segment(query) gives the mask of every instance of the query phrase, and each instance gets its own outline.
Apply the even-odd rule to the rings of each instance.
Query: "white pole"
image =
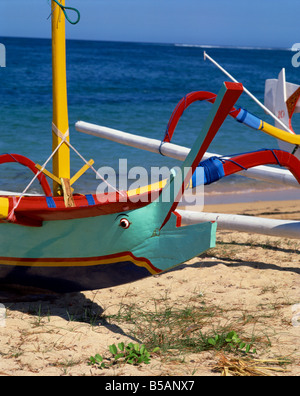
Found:
[[[293,133],[278,117],[265,106],[244,86],[244,91],[267,113],[276,121],[287,131],[290,133]],[[208,59],[215,65],[226,75],[233,81],[237,83],[238,81],[230,74],[220,65],[204,51],[204,60]]]
[[[184,161],[190,150],[189,148],[165,142],[155,139],[144,137],[113,129],[88,123],[79,120],[75,125],[77,131],[110,140],[121,144],[156,153],[182,161]],[[238,174],[252,179],[281,184],[299,188],[299,184],[292,174],[288,171],[267,166],[259,166],[246,170],[241,170]],[[204,159],[214,156],[221,157],[221,155],[210,153],[206,153],[203,158]]]
[[[283,220],[262,218],[249,216],[215,213],[198,212],[185,210],[176,210],[181,216],[183,226],[205,222],[213,221],[217,221],[217,228],[221,230],[228,230],[242,232],[253,233],[284,238],[300,239],[300,221]]]
[[[161,154],[181,161],[184,161],[186,157],[191,150],[171,143],[163,143],[159,140],[135,135],[129,133],[106,127],[84,122],[79,120],[75,125],[77,131],[81,132],[102,138],[116,142],[121,144],[148,151],[155,153]]]

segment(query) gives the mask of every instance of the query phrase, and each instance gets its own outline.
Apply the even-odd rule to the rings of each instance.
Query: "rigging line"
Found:
[[[274,150],[272,149],[268,149],[266,150],[272,152],[273,155],[276,160],[277,163],[281,168],[282,166]]]
[[[60,143],[66,143],[82,160],[85,164],[89,166],[102,181],[106,183],[108,187],[112,189],[120,195],[124,197],[126,195],[120,191],[113,186],[104,179],[102,175],[100,175],[98,171],[92,166],[88,163],[88,162],[79,152],[67,139],[69,135],[69,128],[64,135],[57,127],[53,122],[52,124],[52,131],[63,141]]]
[[[121,191],[116,188],[109,183],[104,178],[93,166],[90,166],[90,165],[86,159],[82,156],[70,142],[66,141],[66,142],[81,159],[90,167],[101,180],[107,184],[107,186],[111,188],[120,195],[124,197],[127,195],[125,194]]]
[[[242,169],[245,170],[249,170],[237,162],[229,158],[228,159],[224,159],[224,161],[227,161],[232,163],[236,165]]]
[[[49,162],[53,157],[59,149],[63,143],[64,143],[68,144],[81,159],[87,164],[89,164],[88,163],[80,153],[76,150],[74,146],[70,145],[72,144],[66,140],[67,136],[68,135],[63,135],[60,133],[62,137],[62,139],[58,146],[56,148],[44,163],[39,171],[35,175],[29,183],[25,188],[18,198],[16,203],[12,209],[9,213],[7,217],[9,220],[13,215],[14,217],[14,212],[17,208],[19,206],[20,202],[25,195],[26,193],[33,183],[43,171],[46,167]],[[124,196],[124,194],[120,191],[119,191],[107,182],[96,170],[92,165],[91,169],[96,173],[99,178],[103,180],[106,184],[117,192],[121,195]]]
[[[79,23],[81,16],[79,10],[73,7],[67,7],[63,5],[57,0],[53,0],[61,9],[63,12],[68,22],[72,24],[73,25],[75,25]],[[70,19],[66,11],[67,10],[69,10],[74,11],[77,15],[77,19],[73,21]],[[52,15],[55,9],[54,9],[48,18]]]
[[[299,149],[299,145],[295,145],[294,150],[293,148],[292,154],[295,155],[296,151]]]
[[[48,17],[47,20],[49,20],[50,16],[51,18],[53,14],[58,5],[56,5]],[[49,1],[48,2],[49,4]]]
[[[48,163],[56,153],[60,147],[64,142],[64,140],[63,139],[60,143],[52,153],[42,166],[40,170],[38,171],[30,182],[25,188],[19,197],[16,203],[8,215],[8,220],[12,215],[13,217],[14,212],[17,208],[19,205],[21,200],[24,196],[30,187],[33,183],[43,171],[47,165]]]
[[[245,86],[244,90],[247,95],[253,100],[267,113],[284,128],[287,132],[292,133],[292,132],[281,120],[276,117],[276,115],[259,101]],[[208,59],[216,66],[226,75],[234,82],[238,82],[235,78],[220,65],[204,51],[204,60]]]

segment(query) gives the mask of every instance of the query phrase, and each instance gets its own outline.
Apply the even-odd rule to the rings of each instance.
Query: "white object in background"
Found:
[[[298,85],[286,82],[285,68],[283,68],[279,74],[277,79],[267,79],[265,83],[265,91],[264,100],[265,106],[277,116],[289,129],[290,133],[294,133],[292,126],[292,115],[300,112],[300,103],[299,99],[300,95],[300,86]],[[299,148],[295,150],[295,146],[285,142],[278,140],[278,144],[281,149],[290,152],[294,151],[294,155],[300,158]],[[280,122],[275,121],[275,127],[281,128]]]
[[[2,304],[0,304],[0,327],[5,327],[6,325],[6,309],[4,305]]]

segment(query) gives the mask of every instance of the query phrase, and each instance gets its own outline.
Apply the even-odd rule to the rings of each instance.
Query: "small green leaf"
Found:
[[[103,357],[101,355],[97,354],[96,353],[95,358],[97,362],[102,362],[103,361]]]
[[[239,348],[242,349],[247,345],[243,342],[242,341],[239,345]],[[248,348],[248,345],[247,346]]]
[[[101,355],[97,354],[95,356],[91,356],[88,364],[91,365],[100,365],[101,362],[103,362],[103,357]],[[105,366],[105,363],[102,363],[100,367]]]
[[[124,348],[125,346],[123,342],[122,342],[118,344],[119,349],[122,351],[124,351]]]
[[[113,344],[109,346],[109,350],[113,355],[117,354],[117,348],[115,344]]]
[[[142,344],[140,348],[140,353],[141,355],[145,353],[144,352],[146,351],[146,348],[144,344]]]
[[[95,364],[96,362],[95,358],[92,356],[91,356],[89,360],[88,364],[91,365]]]
[[[126,346],[126,350],[129,351],[133,349],[134,349],[133,343],[130,343]]]
[[[117,360],[126,356],[125,355],[122,351],[121,353],[116,354],[114,357],[115,360]]]
[[[227,338],[229,343],[233,338],[234,337],[236,336],[236,332],[234,331],[229,332],[226,336],[226,340],[227,342]]]

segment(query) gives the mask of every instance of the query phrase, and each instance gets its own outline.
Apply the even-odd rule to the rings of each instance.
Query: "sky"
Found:
[[[300,42],[299,18],[300,0],[146,0],[65,0],[68,6],[78,8],[81,14],[81,22],[75,26],[68,24],[67,29],[67,39],[73,39],[165,43],[174,43],[204,45],[212,45],[291,48],[294,43]],[[0,0],[0,42],[3,36],[50,38],[51,23],[47,19],[50,14],[50,0]]]

